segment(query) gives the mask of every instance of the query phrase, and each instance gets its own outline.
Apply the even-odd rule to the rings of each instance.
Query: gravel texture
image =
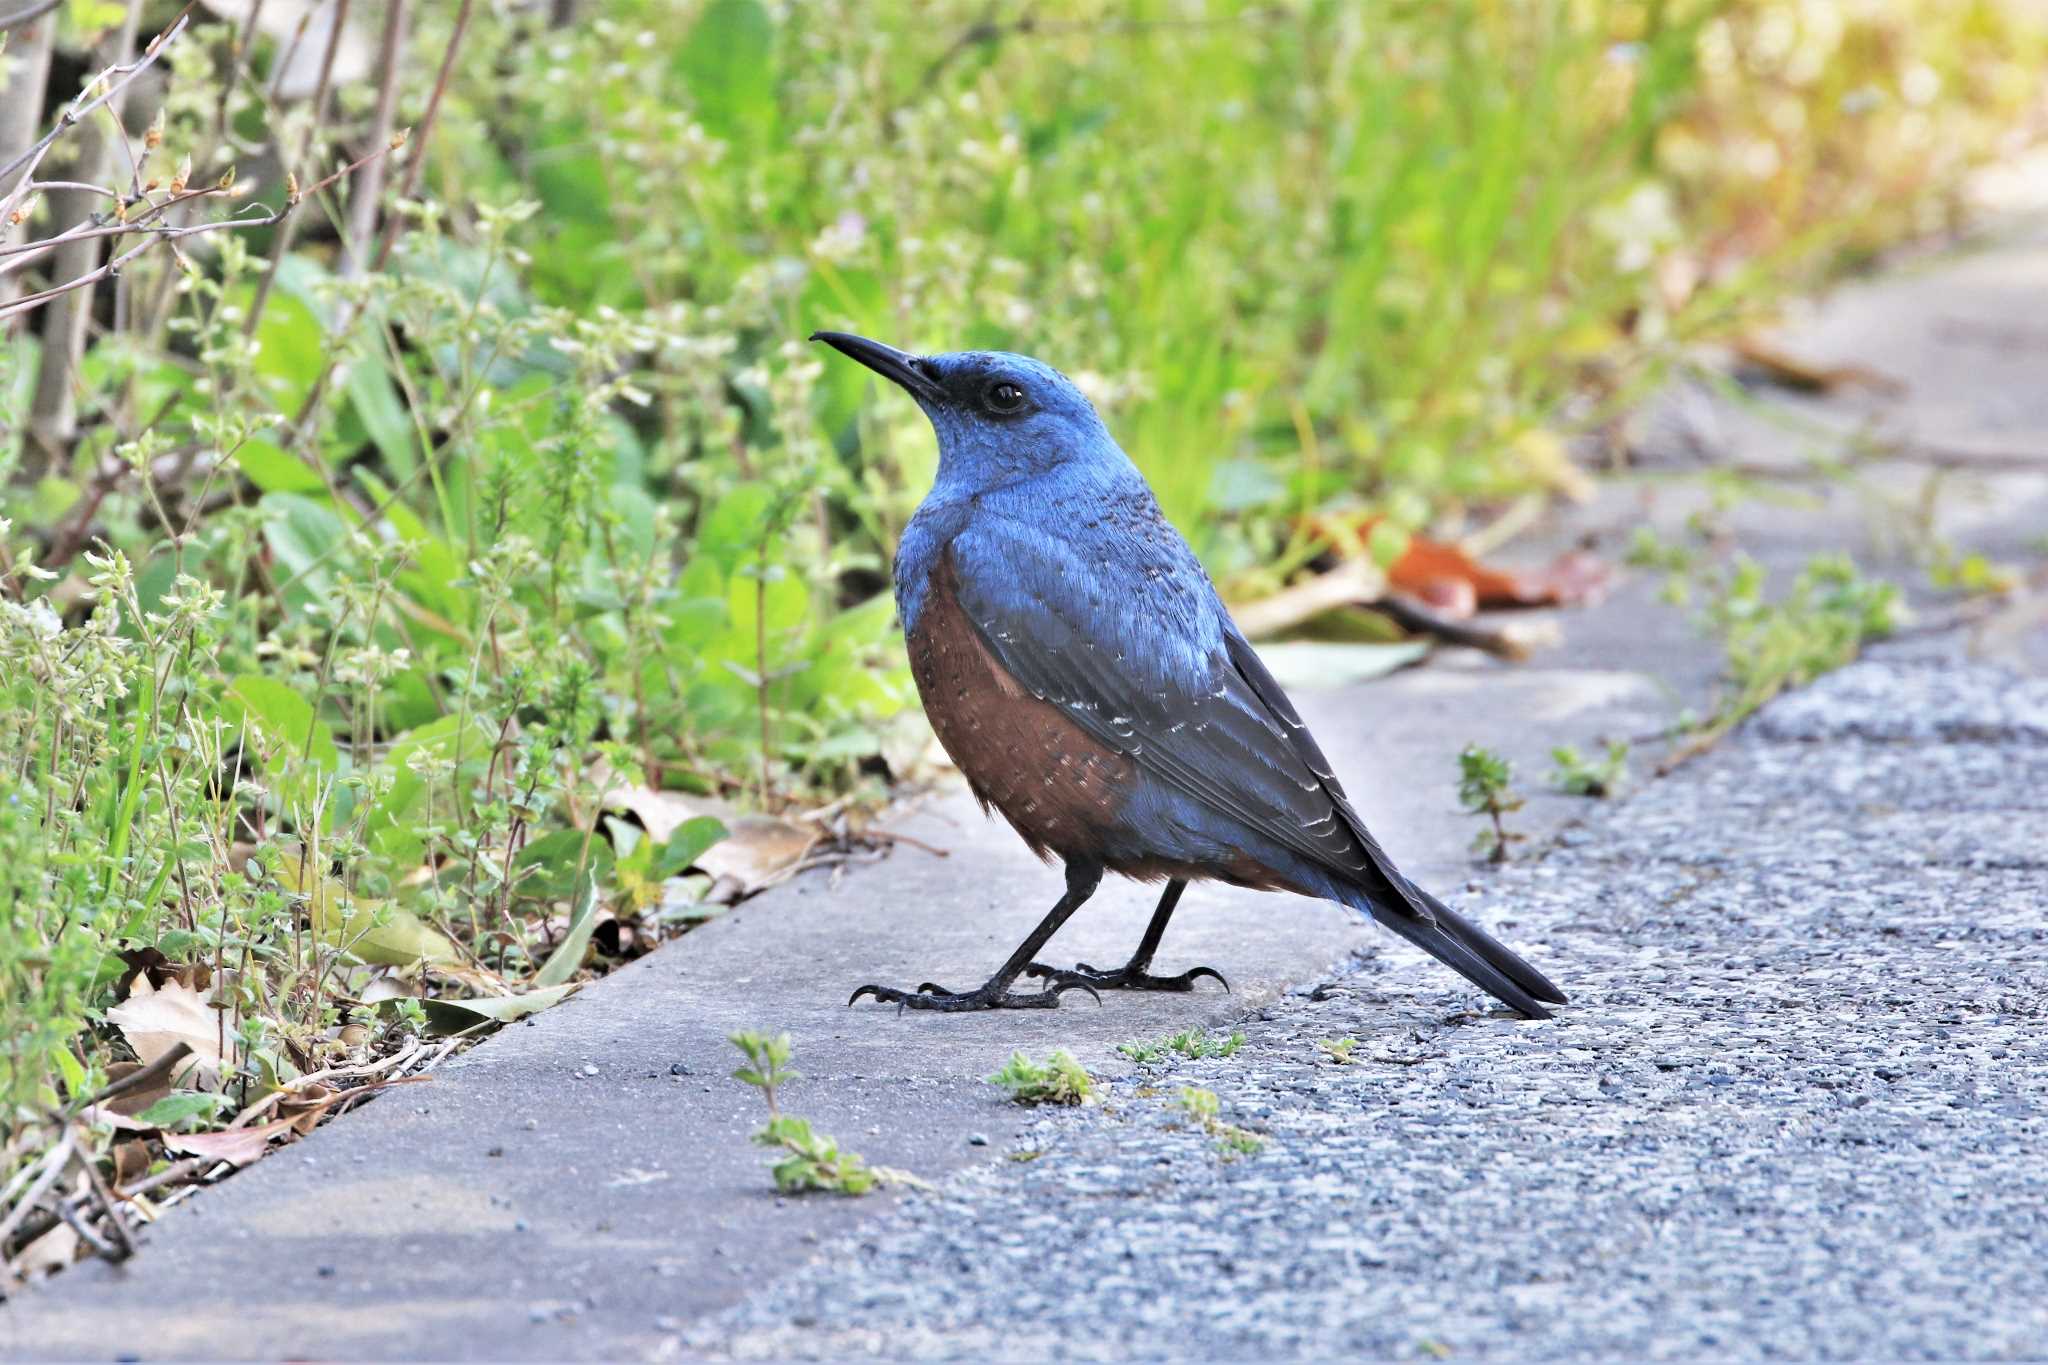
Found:
[[[743,1357],[958,1356],[1120,1358],[1383,1357],[1980,1358],[2048,1357],[2048,686],[1989,669],[1895,660],[1858,664],[1771,708],[1708,756],[1591,817],[1541,858],[1488,876],[1463,898],[1564,985],[1574,1002],[1549,1024],[1473,1014],[1479,1000],[1407,950],[1390,948],[1248,1020],[1234,1057],[1154,1067],[1112,1082],[1101,1106],[1041,1117],[995,1166],[976,1169],[820,1253],[808,1268],[683,1338],[686,1351]],[[1184,1086],[1215,1091],[1222,1120],[1263,1137],[1260,1153],[1235,1159],[1177,1103]],[[1318,1044],[1355,1038],[1348,1066]]]

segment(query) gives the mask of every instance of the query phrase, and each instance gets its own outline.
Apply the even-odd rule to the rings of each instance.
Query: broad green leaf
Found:
[[[549,986],[511,996],[462,999],[431,998],[422,1002],[429,1023],[436,1032],[457,1033],[483,1022],[510,1023],[552,1007],[578,988],[574,983]]]
[[[260,388],[279,413],[289,416],[297,413],[325,365],[324,330],[309,303],[287,291],[273,291],[255,330],[257,349],[254,366]],[[240,306],[246,309],[253,302],[254,286],[236,290]]]
[[[722,822],[711,816],[699,816],[686,820],[675,828],[657,856],[653,872],[657,879],[665,879],[676,875],[695,864],[698,858],[715,844],[727,837],[729,832]]]
[[[228,1102],[228,1097],[220,1094],[191,1091],[179,1091],[164,1096],[135,1116],[135,1121],[146,1126],[172,1129],[195,1116],[211,1116],[221,1110]]]
[[[268,492],[260,503],[266,542],[288,573],[283,576],[290,588],[310,599],[325,600],[331,589],[334,573],[343,563],[342,545],[348,534],[348,525],[328,502],[289,492]]]
[[[400,868],[417,863],[423,847],[422,836],[414,829],[416,809],[427,794],[427,783],[415,766],[420,761],[451,762],[481,760],[490,753],[496,740],[491,729],[474,716],[446,715],[399,736],[382,762],[392,773],[390,786],[366,815],[365,834],[366,842]]]
[[[303,459],[284,450],[271,441],[253,437],[244,441],[234,452],[235,463],[257,488],[266,493],[322,493],[326,486],[321,474]]]
[[[452,963],[461,960],[453,942],[413,913],[371,898],[348,897],[339,883],[309,866],[302,871],[297,850],[290,849],[282,861],[281,875],[307,897],[307,910],[316,938],[369,965],[408,966],[423,962]]]
[[[535,986],[557,985],[567,981],[579,969],[596,923],[596,913],[599,902],[597,878],[594,872],[588,874],[585,893],[561,941],[533,978]]]
[[[333,773],[339,764],[338,750],[328,726],[299,693],[279,680],[249,673],[236,678],[227,690],[230,704],[239,702],[241,716],[269,742],[273,759],[303,758],[324,773]]]
[[[741,559],[755,556],[764,538],[773,533],[768,521],[774,498],[772,491],[763,484],[743,483],[734,488],[700,519],[695,549],[698,556],[709,556],[730,571]]]
[[[810,609],[810,594],[806,585],[787,566],[771,563],[766,568],[765,575],[757,575],[751,565],[731,577],[728,593],[728,611],[732,630],[750,643],[755,636],[757,617],[762,619],[770,641],[802,624]]]
[[[414,427],[389,375],[381,364],[369,359],[358,359],[351,368],[346,388],[351,410],[393,474],[402,479],[411,475],[417,466],[414,444]]]
[[[516,885],[517,894],[538,899],[560,899],[574,894],[579,883],[578,868],[587,858],[587,869],[606,882],[612,878],[615,858],[611,845],[604,838],[591,838],[585,855],[586,833],[579,828],[555,831],[524,846],[515,862],[515,870],[522,874]]]
[[[675,66],[688,82],[699,120],[712,135],[737,142],[766,134],[775,119],[774,26],[765,8],[756,0],[711,0],[676,56]]]

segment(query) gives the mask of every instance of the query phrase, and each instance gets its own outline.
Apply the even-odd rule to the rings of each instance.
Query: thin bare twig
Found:
[[[193,4],[189,6],[133,60],[108,66],[85,88],[89,90],[110,81],[114,82],[84,105],[74,102],[43,137],[0,169],[0,184],[25,165],[30,169],[6,200],[0,202],[0,219],[13,212],[37,165],[56,139],[86,117],[125,91],[128,85],[155,62],[169,44],[187,28]]]
[[[0,16],[0,31],[8,30],[33,21],[57,9],[66,0],[33,0],[25,8]]]
[[[67,1168],[76,1150],[76,1132],[67,1125],[59,1140],[41,1159],[42,1171],[0,1223],[0,1251],[4,1249],[22,1223]],[[0,1267],[4,1267],[4,1259],[0,1259]]]
[[[148,226],[138,230],[145,240],[86,274],[0,307],[0,320],[27,311],[52,299],[116,274],[128,263],[160,242],[172,242],[221,230],[271,226],[284,221],[304,198],[326,188],[392,148],[381,148],[340,169],[313,185],[288,198],[278,210],[255,217],[232,218],[180,227]]]
[[[335,0],[337,7],[323,54],[312,103],[311,117],[297,153],[297,160],[302,166],[307,162],[316,146],[326,118],[330,84],[338,50],[349,18],[350,0]],[[244,319],[244,337],[254,337],[285,257],[289,253],[295,236],[296,218],[284,220],[275,236],[269,261]],[[309,20],[313,11],[309,9],[306,14]]]
[[[383,145],[389,141],[394,128],[403,43],[407,32],[409,0],[388,0],[380,51],[380,78],[370,135],[371,145]],[[362,274],[385,183],[385,163],[379,162],[368,167],[363,177],[352,185],[346,239],[345,277],[354,278]]]
[[[462,0],[434,86],[417,131],[417,142],[400,189],[400,199],[410,198],[416,190],[428,146],[474,6],[474,0]],[[337,367],[338,357],[331,352],[292,421],[292,446],[300,445],[309,430],[311,419],[323,403]],[[373,274],[385,270],[404,225],[405,215],[394,212],[387,220],[370,270]],[[367,302],[367,295],[354,300],[334,334],[343,337],[350,335]]]

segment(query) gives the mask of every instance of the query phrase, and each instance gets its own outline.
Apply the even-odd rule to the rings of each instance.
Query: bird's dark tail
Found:
[[[1534,1019],[1551,1018],[1543,1003],[1566,1004],[1566,996],[1538,970],[1471,921],[1402,877],[1398,885],[1409,897],[1374,896],[1370,907],[1375,919],[1527,1017]],[[1428,907],[1435,923],[1414,912],[1410,898]]]

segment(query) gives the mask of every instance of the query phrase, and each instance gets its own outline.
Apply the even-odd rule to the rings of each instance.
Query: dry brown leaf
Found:
[[[175,980],[166,980],[160,988],[150,986],[147,975],[137,977],[127,1000],[107,1011],[106,1019],[117,1026],[144,1066],[151,1064],[181,1042],[192,1048],[193,1057],[179,1066],[169,1080],[173,1087],[213,1088],[232,1061],[238,1024],[232,1013],[215,1010],[201,994]]]
[[[107,1105],[89,1105],[78,1112],[79,1121],[93,1127],[108,1127],[118,1132],[154,1132],[157,1125],[143,1123],[130,1116],[122,1114]]]
[[[114,1186],[123,1186],[144,1175],[152,1161],[148,1143],[138,1139],[130,1139],[116,1143],[112,1149]]]
[[[166,1133],[162,1139],[168,1149],[184,1154],[203,1157],[240,1166],[252,1163],[263,1155],[271,1139],[293,1129],[298,1120],[285,1118],[254,1127],[193,1134]]]
[[[775,884],[791,874],[818,841],[818,830],[767,816],[747,816],[728,822],[729,836],[700,856],[695,866],[714,877],[714,887],[706,899],[733,903]]]
[[[327,1108],[338,1100],[340,1094],[328,1085],[313,1083],[298,1087],[278,1102],[277,1111],[301,1136],[310,1134]]]
[[[1877,392],[1894,395],[1905,393],[1906,385],[1895,377],[1867,366],[1857,364],[1839,365],[1818,364],[1794,355],[1768,341],[1749,336],[1737,338],[1731,346],[1741,364],[1766,381],[1799,392],[1827,394],[1846,387],[1861,386]]]
[[[683,794],[638,786],[613,789],[606,799],[609,807],[628,810],[639,818],[650,839],[660,846],[686,820],[708,815],[723,821],[730,834],[699,857],[694,865],[716,882],[708,900],[731,904],[781,881],[796,867],[820,838],[817,828],[768,816],[754,815],[732,816],[712,803]]]
[[[154,1083],[126,1091],[106,1101],[102,1107],[118,1115],[133,1116],[141,1113],[158,1100],[168,1095],[172,1087],[166,1075]],[[127,1062],[115,1062],[107,1066],[107,1078],[109,1085],[117,1083],[145,1069],[141,1063]]]

